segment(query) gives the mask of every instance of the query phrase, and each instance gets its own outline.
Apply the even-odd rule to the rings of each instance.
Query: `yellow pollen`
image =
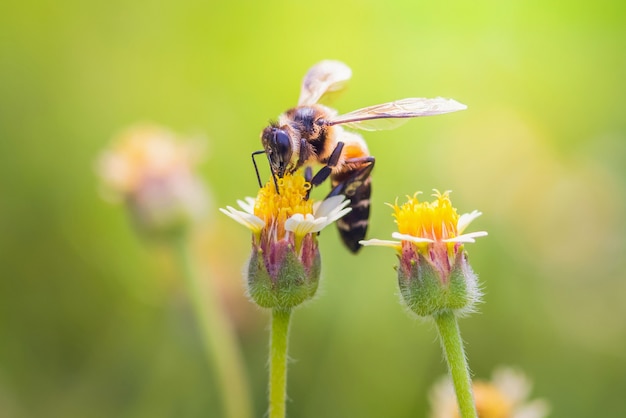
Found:
[[[256,199],[256,203],[254,209],[254,214],[265,221],[266,225],[277,223],[282,229],[286,220],[293,215],[299,213],[304,215],[308,214],[312,214],[312,201],[305,198],[308,192],[311,187],[310,183],[306,181],[302,173],[297,172],[292,174],[286,174],[283,178],[277,179],[279,193],[277,193],[273,179],[269,180],[264,187],[260,189]]]
[[[432,203],[426,202],[419,202],[417,198],[418,192],[412,197],[408,197],[407,202],[398,207],[397,201],[394,205],[388,205],[393,208],[399,233],[439,241],[457,236],[457,225],[459,217],[449,198],[449,192],[440,193],[439,191],[435,191],[434,197],[437,197]]]

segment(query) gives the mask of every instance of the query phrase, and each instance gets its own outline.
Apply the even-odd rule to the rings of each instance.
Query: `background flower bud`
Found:
[[[205,186],[193,171],[201,150],[198,143],[193,141],[183,142],[179,141],[176,135],[162,127],[151,125],[138,125],[127,129],[116,138],[112,147],[104,152],[99,159],[97,169],[102,180],[106,195],[112,200],[123,201],[127,206],[133,222],[140,232],[151,237],[170,237],[184,232],[189,225],[202,217],[207,212],[208,198]]]

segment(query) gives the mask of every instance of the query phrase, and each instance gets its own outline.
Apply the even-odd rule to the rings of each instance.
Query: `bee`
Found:
[[[277,179],[306,166],[305,175],[312,186],[318,186],[330,177],[332,188],[328,196],[345,195],[350,201],[352,211],[336,222],[344,244],[355,254],[361,248],[359,241],[365,238],[369,220],[371,188],[371,175],[375,161],[361,135],[344,129],[344,127],[369,131],[394,128],[410,118],[435,115],[466,109],[466,106],[451,99],[437,98],[408,98],[363,108],[341,115],[335,110],[318,103],[323,98],[329,94],[343,89],[352,74],[351,69],[340,61],[325,60],[314,65],[304,76],[297,106],[286,111],[262,131],[261,138],[263,149],[252,154],[257,177],[261,183],[254,157],[259,154],[266,153],[277,189]],[[313,176],[311,168],[315,165],[323,165]]]

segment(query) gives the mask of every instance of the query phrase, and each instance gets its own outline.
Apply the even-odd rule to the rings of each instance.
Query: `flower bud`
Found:
[[[400,264],[397,270],[399,287],[402,298],[408,307],[419,316],[431,316],[446,310],[461,312],[471,311],[474,305],[480,298],[480,293],[477,283],[477,279],[468,262],[466,253],[462,252],[455,257],[449,270],[443,278],[441,272],[429,257],[411,248],[413,244],[408,244],[400,259]]]
[[[487,235],[484,231],[462,234],[469,223],[481,214],[477,211],[459,216],[451,204],[448,192],[442,194],[436,191],[434,202],[419,202],[416,194],[403,205],[390,205],[394,210],[398,231],[391,236],[401,241],[388,241],[374,239],[360,242],[364,245],[376,245],[393,247],[398,251],[399,263],[397,270],[399,287],[403,300],[412,311],[421,316],[431,316],[446,311],[453,311],[460,314],[472,311],[474,306],[480,299],[481,293],[477,283],[477,278],[468,262],[464,247],[465,243],[474,242],[474,238]]]
[[[251,257],[248,266],[248,275],[247,279],[248,293],[252,300],[261,307],[286,309],[294,307],[313,297],[318,287],[321,267],[321,259],[317,245],[312,243],[314,237],[306,237],[303,243],[303,254],[297,254],[294,245],[285,240],[274,243],[268,248],[269,254],[259,247],[253,248]]]

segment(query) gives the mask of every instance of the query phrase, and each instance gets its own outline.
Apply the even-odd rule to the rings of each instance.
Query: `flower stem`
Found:
[[[224,417],[231,418],[252,418],[252,413],[249,389],[247,377],[244,371],[242,356],[233,327],[224,312],[221,308],[217,297],[209,286],[202,286],[191,252],[188,241],[184,235],[174,241],[173,245],[176,257],[184,276],[188,293],[196,316],[199,329],[204,344],[206,359],[215,370],[222,399]]]
[[[477,418],[477,414],[473,397],[472,385],[467,362],[464,351],[463,343],[455,314],[450,309],[434,315],[435,320],[448,366],[453,382],[461,415],[462,418]]]
[[[270,342],[270,365],[269,388],[269,418],[283,418],[286,416],[287,360],[289,327],[291,314],[291,310],[273,309],[271,319]]]

